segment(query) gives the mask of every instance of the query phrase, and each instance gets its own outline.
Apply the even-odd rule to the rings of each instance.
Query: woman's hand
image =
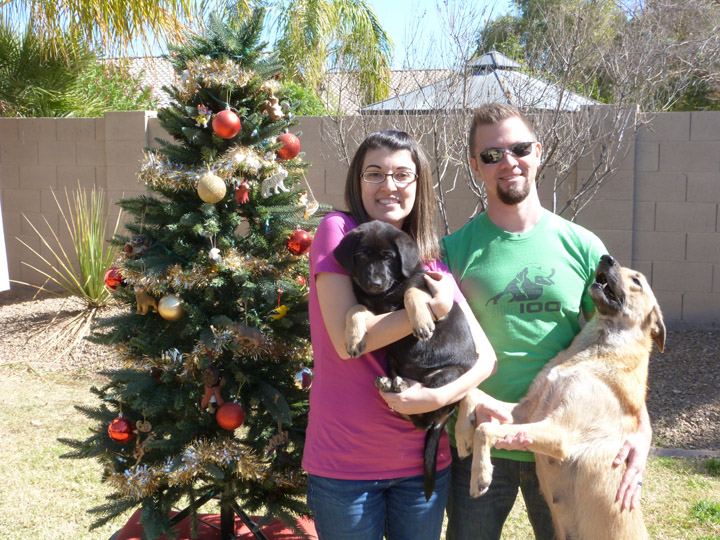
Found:
[[[390,409],[401,414],[420,414],[436,410],[445,404],[441,402],[442,394],[439,389],[433,389],[424,386],[417,381],[407,379],[403,379],[408,383],[409,388],[401,393],[387,392],[380,392],[381,397],[385,400]]]
[[[429,271],[425,274],[424,278],[432,297],[428,303],[432,312],[437,319],[441,319],[447,315],[453,307],[454,297],[454,283],[451,276],[440,272]]]

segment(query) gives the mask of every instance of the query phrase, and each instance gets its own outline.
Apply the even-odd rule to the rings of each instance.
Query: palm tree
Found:
[[[387,97],[391,57],[393,45],[367,0],[264,0],[263,4],[270,8],[267,15],[274,19],[267,27],[275,29],[275,47],[280,53],[286,69],[286,76],[318,89],[328,69],[340,69],[353,73],[366,103],[370,103]],[[223,4],[225,21],[245,21],[249,16],[253,2],[246,0],[220,0]]]
[[[241,24],[249,19],[252,6],[262,5],[268,7],[272,23],[265,26],[276,28],[275,46],[280,52],[286,67],[286,77],[318,89],[329,67],[353,72],[366,102],[374,102],[387,96],[392,43],[367,0],[225,0],[0,0],[0,23],[25,26],[30,21],[35,32],[44,37],[57,37],[64,33],[80,37],[94,49],[101,50],[108,56],[127,54],[129,45],[138,41],[146,45],[182,42],[184,29],[194,26],[212,6],[221,9],[225,21]]]
[[[79,37],[94,48],[105,51],[108,55],[127,53],[128,47],[135,40],[147,45],[159,44],[180,39],[185,25],[182,21],[188,21],[201,12],[205,0],[0,0],[0,22],[13,26],[23,27],[30,23],[40,37],[53,39],[65,34]]]

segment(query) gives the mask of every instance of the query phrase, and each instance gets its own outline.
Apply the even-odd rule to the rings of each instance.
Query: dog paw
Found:
[[[470,495],[473,499],[481,496],[485,494],[489,489],[489,485],[485,486],[480,485],[479,482],[471,482],[470,491]]]
[[[351,358],[357,358],[361,356],[365,352],[366,348],[366,344],[363,338],[358,341],[346,341],[346,350]]]
[[[392,381],[392,388],[395,393],[400,393],[408,389],[409,387],[408,383],[401,377],[397,376]]]
[[[456,433],[456,447],[459,458],[465,458],[471,455],[473,448],[472,441],[472,437],[468,438],[458,438]]]
[[[390,378],[382,376],[380,376],[375,379],[375,386],[380,390],[384,392],[389,392],[393,391],[392,386],[392,382]]]
[[[428,322],[424,324],[420,324],[413,326],[413,334],[418,340],[422,341],[426,341],[431,338],[434,332],[435,328],[435,324],[429,319]]]

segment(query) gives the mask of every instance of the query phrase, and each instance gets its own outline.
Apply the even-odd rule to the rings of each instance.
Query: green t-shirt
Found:
[[[497,399],[517,403],[526,393],[533,379],[546,363],[569,345],[580,330],[580,311],[593,312],[594,306],[588,292],[600,257],[607,252],[601,240],[591,232],[544,209],[542,219],[530,232],[516,234],[504,231],[491,222],[486,214],[481,214],[457,231],[441,240],[443,257],[499,358],[497,371],[480,385],[481,389]],[[493,450],[492,455],[523,461],[533,461],[531,452]],[[447,425],[453,446],[455,416]]]

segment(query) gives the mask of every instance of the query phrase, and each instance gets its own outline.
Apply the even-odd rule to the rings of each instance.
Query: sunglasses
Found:
[[[510,153],[513,157],[524,157],[529,155],[532,151],[534,141],[530,142],[521,142],[507,148],[493,148],[487,149],[477,154],[484,164],[495,164],[501,161],[504,157],[506,153]]]

